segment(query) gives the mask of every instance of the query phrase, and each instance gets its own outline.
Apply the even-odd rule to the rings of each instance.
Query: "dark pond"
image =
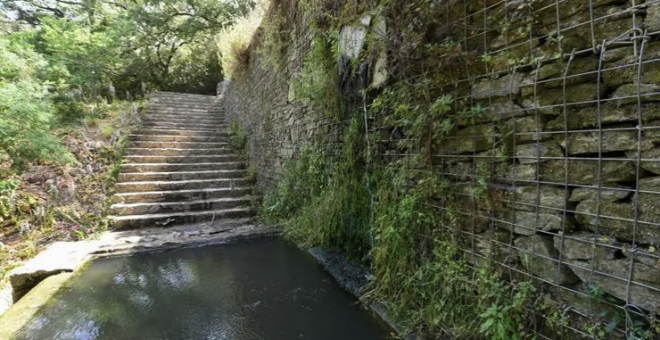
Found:
[[[199,340],[316,339],[320,340],[373,339],[387,339],[388,330],[368,312],[363,309],[324,272],[311,257],[294,247],[276,239],[266,239],[250,242],[97,260],[72,281],[68,288],[58,295],[40,316],[31,321],[17,338],[21,340]]]

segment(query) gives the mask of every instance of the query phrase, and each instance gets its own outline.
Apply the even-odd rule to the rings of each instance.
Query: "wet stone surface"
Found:
[[[52,303],[22,329],[17,335],[16,340],[75,339],[101,340],[110,339],[233,339],[319,339],[386,339],[388,329],[364,310],[323,271],[312,257],[297,248],[278,239],[262,239],[247,242],[200,248],[99,259],[71,280],[66,288],[53,298]]]

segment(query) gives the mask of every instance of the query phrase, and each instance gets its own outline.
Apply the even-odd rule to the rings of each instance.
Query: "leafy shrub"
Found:
[[[36,77],[36,73],[42,71],[46,65],[45,60],[36,53],[18,44],[8,41],[0,36],[0,147],[9,157],[14,168],[21,168],[29,161],[52,161],[61,163],[74,161],[73,157],[62,146],[59,140],[49,132],[54,121],[53,107],[47,84],[39,81]]]

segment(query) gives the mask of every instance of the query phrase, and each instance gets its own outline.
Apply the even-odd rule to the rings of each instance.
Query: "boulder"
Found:
[[[549,141],[545,142],[519,145],[516,146],[516,156],[521,164],[530,164],[538,162],[544,162],[548,160],[547,157],[563,157],[564,154],[561,148],[553,141]]]
[[[582,233],[570,234],[566,234],[563,238],[563,246],[561,235],[554,236],[554,246],[560,253],[563,259],[574,260],[588,260],[593,258],[594,254],[601,260],[609,260],[614,259],[617,249],[613,246],[616,241],[606,237],[600,236],[587,232],[580,232]]]
[[[559,255],[553,244],[553,237],[544,235],[534,235],[530,236],[520,236],[513,242],[518,249],[519,256],[524,267],[530,272],[539,277],[551,282],[562,285],[572,284],[578,281],[578,277],[563,263],[559,268],[559,262],[553,259],[558,259]]]

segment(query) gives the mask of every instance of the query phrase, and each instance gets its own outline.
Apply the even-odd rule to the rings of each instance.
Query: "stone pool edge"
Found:
[[[33,291],[32,298],[47,301],[65,284],[67,280],[58,280],[57,290],[52,283],[48,283],[49,290],[38,287],[50,277],[65,273],[70,274],[74,273],[91,261],[99,258],[130,255],[138,253],[162,251],[239,242],[254,239],[280,236],[283,232],[280,227],[257,224],[241,225],[223,224],[184,225],[179,227],[145,229],[118,232],[114,231],[103,234],[99,240],[91,241],[61,242],[53,243],[35,257],[9,273],[9,281],[5,287],[0,287],[0,301],[5,300],[9,303],[0,304],[0,329],[5,328],[10,322],[7,315],[14,314],[12,310],[20,307],[19,303]],[[17,324],[16,318],[12,317],[11,324]],[[33,309],[40,309],[40,305]]]
[[[306,249],[333,278],[344,289],[359,300],[362,298],[366,285],[371,281],[373,277],[370,270],[352,261],[342,253],[324,248],[315,247]],[[406,340],[418,340],[419,336],[414,333],[408,333],[389,316],[389,312],[386,305],[380,302],[373,302],[366,305],[380,317],[389,327]]]

